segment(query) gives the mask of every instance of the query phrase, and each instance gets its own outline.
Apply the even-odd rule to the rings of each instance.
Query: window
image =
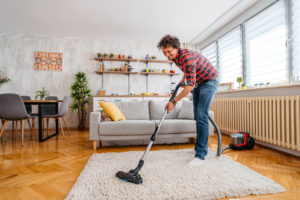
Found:
[[[217,57],[217,47],[216,42],[213,42],[213,43],[206,47],[201,50],[201,54],[205,57],[211,62],[214,67],[218,68]]]
[[[234,84],[234,88],[237,88],[238,84],[235,84],[236,82],[237,77],[242,76],[242,59],[241,38],[241,31],[240,27],[238,27],[233,30],[222,37],[218,40],[218,48],[219,62],[220,82],[223,83],[233,82]]]
[[[298,0],[293,0],[292,3],[292,53],[292,67],[293,65],[292,75],[295,81],[296,80],[300,80],[300,1]]]
[[[287,32],[285,22],[284,6],[283,1],[279,1],[245,23],[245,31],[246,53],[246,67],[247,81],[248,85],[252,85],[269,83],[272,84],[288,82],[289,78],[289,72],[287,62],[286,36]]]

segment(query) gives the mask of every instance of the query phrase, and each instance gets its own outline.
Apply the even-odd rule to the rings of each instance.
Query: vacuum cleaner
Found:
[[[240,150],[253,149],[255,142],[254,138],[251,137],[249,133],[245,132],[240,132],[236,133],[230,134],[231,143],[227,146],[222,149],[222,152],[230,148],[236,150]]]
[[[153,135],[151,137],[147,147],[143,155],[136,168],[131,170],[128,172],[127,173],[122,171],[117,172],[116,176],[122,180],[126,182],[129,182],[137,184],[142,184],[143,181],[141,175],[138,173],[142,167],[147,156],[153,144],[163,122],[167,113],[167,109],[155,130]],[[219,129],[215,122],[209,117],[210,122],[212,123],[215,128],[217,132],[218,138],[218,143],[217,156],[220,156],[222,151],[221,148],[222,144],[221,141],[221,134]],[[179,83],[176,87],[172,94],[172,95],[169,101],[173,100],[175,97],[179,88],[185,84],[183,83]]]

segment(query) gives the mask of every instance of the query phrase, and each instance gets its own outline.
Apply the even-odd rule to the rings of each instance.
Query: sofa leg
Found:
[[[93,140],[93,149],[96,150],[97,148],[97,140]]]

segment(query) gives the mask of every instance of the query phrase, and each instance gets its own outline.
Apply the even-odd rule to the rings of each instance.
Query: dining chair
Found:
[[[63,133],[63,137],[65,138],[63,129],[61,121],[61,119],[63,119],[65,126],[69,135],[70,135],[70,133],[68,127],[68,126],[64,117],[67,114],[68,110],[69,102],[70,98],[69,96],[65,96],[62,102],[59,112],[57,114],[47,115],[43,115],[44,118],[48,118],[48,119],[52,118],[54,119],[58,119],[60,128],[62,133]]]
[[[27,120],[29,127],[31,130],[31,135],[32,137],[32,133],[36,131],[35,122],[35,118],[39,116],[38,115],[37,113],[32,113],[32,105],[25,105],[26,110],[28,114],[32,120],[32,124],[30,124],[29,117]],[[27,100],[31,100],[31,97],[30,96],[26,96],[25,95],[21,96],[21,97],[23,101]],[[16,122],[17,124],[17,121]]]
[[[41,112],[43,117],[42,122],[42,126],[44,130],[44,119],[45,119],[43,115],[53,115],[57,114],[56,105],[52,104],[44,104],[46,105],[41,105],[42,112],[41,110]],[[44,99],[47,100],[58,100],[58,97],[56,96],[48,96]],[[46,118],[47,130],[47,137],[49,133],[49,118]]]
[[[3,123],[2,128],[0,132],[0,139],[5,129],[6,123],[9,121],[14,121],[21,120],[22,143],[23,146],[24,144],[24,120],[29,118],[30,117],[27,112],[23,101],[21,97],[17,94],[10,93],[6,93],[4,94],[0,94],[0,119],[1,117]]]

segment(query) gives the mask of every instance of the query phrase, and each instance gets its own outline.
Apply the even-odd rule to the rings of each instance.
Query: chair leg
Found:
[[[3,138],[1,137],[4,131],[5,131],[5,127],[7,122],[5,119],[3,123],[3,119],[2,121],[2,128],[0,134],[0,138]]]
[[[30,123],[29,118],[27,118],[27,121],[30,129],[32,130],[32,127]]]
[[[21,120],[21,125],[22,139],[22,146],[24,146],[24,120]]]
[[[15,136],[17,136],[18,126],[18,121],[16,121],[15,128],[14,132],[15,130]]]
[[[47,124],[47,137],[49,134],[49,118],[46,118]]]
[[[33,133],[33,129],[31,123],[30,125],[30,121],[28,117],[27,119],[28,125],[29,126],[31,131],[30,138],[31,140]]]
[[[59,116],[58,119],[58,120],[61,131],[63,134],[64,139],[65,137],[62,125],[60,118]]]
[[[12,134],[14,134],[15,130],[14,132],[15,126],[15,121],[12,121]]]
[[[62,117],[63,120],[66,128],[69,135],[70,137],[70,134],[66,121],[64,117]]]
[[[36,130],[35,123],[35,118],[33,116],[32,121],[32,126],[33,132],[35,135]]]
[[[4,138],[5,142],[6,140],[6,133],[4,128],[3,132],[5,140]],[[3,128],[4,122],[6,120],[3,119],[1,119],[2,125]],[[0,137],[2,141],[1,134],[0,136]]]

